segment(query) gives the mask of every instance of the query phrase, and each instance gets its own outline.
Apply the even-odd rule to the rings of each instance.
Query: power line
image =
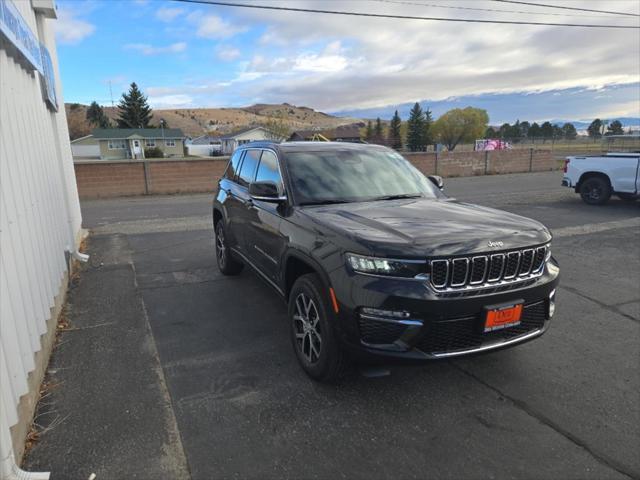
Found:
[[[495,20],[473,19],[466,19],[439,17],[411,16],[387,14],[382,14],[359,12],[289,7],[283,7],[267,5],[247,4],[230,2],[201,0],[172,0],[178,2],[203,4],[243,8],[310,13],[315,13],[365,17],[399,19],[410,20],[443,21],[450,22],[498,24],[528,25],[597,28],[632,29],[640,29],[640,26],[618,25],[590,24],[554,23],[538,22]]]
[[[609,11],[590,9],[575,7],[561,6],[557,5],[543,4],[522,1],[516,0],[494,0],[492,1],[503,3],[517,4],[533,6],[547,8],[552,8],[569,10],[590,12],[607,14],[640,17],[639,14],[615,11]]]
[[[389,0],[369,0],[371,1],[394,4],[402,4],[438,8],[463,10],[478,11],[504,13],[509,13],[533,15],[556,16],[564,17],[569,16],[600,18],[604,18],[600,15],[577,14],[541,12],[510,10],[485,8],[456,6],[414,2],[415,1]]]

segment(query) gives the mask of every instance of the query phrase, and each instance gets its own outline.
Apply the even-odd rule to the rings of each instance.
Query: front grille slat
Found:
[[[490,282],[495,282],[499,281],[502,277],[504,269],[505,259],[505,254],[495,254],[491,256],[491,263],[489,275],[488,280]]]
[[[437,290],[451,294],[462,291],[484,289],[503,289],[508,287],[513,283],[527,281],[541,275],[548,249],[548,245],[487,255],[478,255],[470,257],[457,257],[431,260],[431,284]]]
[[[455,287],[461,286],[465,285],[467,280],[469,267],[469,258],[458,258],[451,261],[451,279],[450,286]]]

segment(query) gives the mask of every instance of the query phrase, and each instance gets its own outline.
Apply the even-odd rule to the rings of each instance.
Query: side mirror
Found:
[[[273,181],[258,181],[256,182],[252,182],[249,186],[249,194],[252,199],[267,202],[278,203],[286,200],[286,196],[280,194],[278,187]]]
[[[429,178],[428,179],[442,191],[444,188],[444,184],[443,179],[441,176],[435,175],[431,175],[427,177]]]

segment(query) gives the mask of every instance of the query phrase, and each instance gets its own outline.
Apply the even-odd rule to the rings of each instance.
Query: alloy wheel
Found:
[[[222,268],[224,268],[226,261],[226,248],[224,238],[224,233],[223,228],[219,227],[216,232],[216,250],[218,265]]]
[[[293,317],[296,345],[299,350],[309,363],[316,363],[319,358],[322,346],[322,340],[320,328],[320,318],[318,309],[314,301],[304,293],[300,293],[296,298],[295,303],[295,312]]]

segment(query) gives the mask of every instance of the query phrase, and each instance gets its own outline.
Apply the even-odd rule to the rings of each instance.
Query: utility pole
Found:
[[[164,150],[166,146],[165,140],[164,129],[165,121],[162,117],[159,122],[160,124],[162,135],[162,140],[163,144],[162,146],[163,158],[164,156]]]

